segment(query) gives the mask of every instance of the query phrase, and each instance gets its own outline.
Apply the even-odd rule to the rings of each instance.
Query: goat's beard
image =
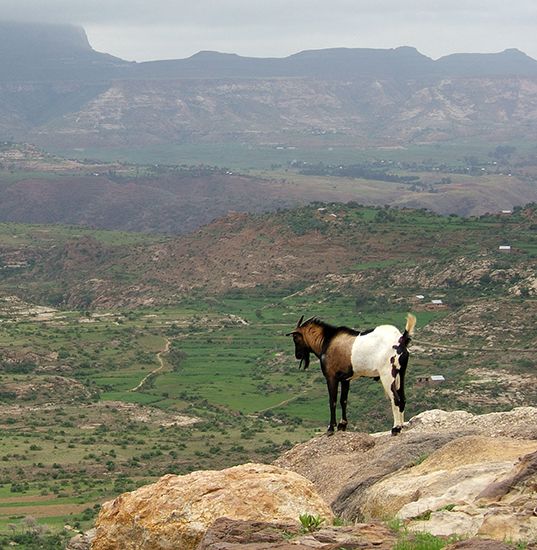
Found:
[[[299,369],[301,369],[303,364],[304,364],[303,370],[305,370],[309,367],[310,361],[310,354],[309,352],[305,352],[304,355],[300,361],[299,365]]]

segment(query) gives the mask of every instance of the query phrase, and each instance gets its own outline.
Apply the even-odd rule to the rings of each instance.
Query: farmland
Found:
[[[285,333],[307,305],[303,299],[277,303],[274,297],[262,299],[231,299],[181,304],[175,307],[83,316],[76,312],[52,312],[47,317],[14,315],[1,324],[0,342],[19,358],[18,362],[5,361],[3,371],[0,517],[2,530],[24,530],[24,521],[29,515],[53,529],[67,523],[76,529],[89,523],[97,503],[170,472],[183,473],[202,468],[219,468],[242,462],[271,460],[286,448],[317,433],[326,422],[326,399],[323,381],[317,367],[307,372],[298,372]],[[388,412],[378,386],[363,382],[361,390],[372,392],[367,400],[357,398],[350,410],[355,427],[388,427]],[[164,347],[168,338],[172,349],[164,358],[165,371],[148,379],[139,391],[131,391],[157,364],[155,354]],[[320,309],[328,317],[340,308],[334,303]],[[394,312],[389,316],[401,323],[402,313]],[[369,409],[374,413],[360,419],[361,412]]]

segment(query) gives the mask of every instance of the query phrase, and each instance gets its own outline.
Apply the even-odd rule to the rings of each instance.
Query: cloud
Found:
[[[390,22],[399,17],[406,21],[418,18],[446,18],[446,25],[455,22],[460,18],[471,17],[481,19],[511,19],[519,14],[526,18],[527,14],[537,15],[537,5],[531,0],[455,0],[251,0],[152,0],[0,0],[2,19],[9,19],[86,24],[97,24],[138,25],[183,24],[209,26],[233,26],[293,23],[297,26],[310,23],[323,24],[327,19],[345,25],[349,19],[354,22],[362,17],[379,16]]]

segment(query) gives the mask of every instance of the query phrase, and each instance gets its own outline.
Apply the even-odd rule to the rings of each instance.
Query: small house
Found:
[[[422,386],[436,385],[444,382],[446,378],[442,375],[429,375],[431,376],[426,376],[418,377],[416,380],[416,384]]]
[[[511,251],[511,246],[509,245],[500,245],[498,249],[500,252],[505,253],[510,253]]]

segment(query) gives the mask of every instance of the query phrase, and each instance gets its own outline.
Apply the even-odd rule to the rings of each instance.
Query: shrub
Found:
[[[306,513],[299,515],[299,520],[302,526],[302,530],[304,533],[308,532],[312,532],[319,529],[322,523],[326,520],[317,515],[316,516]]]

